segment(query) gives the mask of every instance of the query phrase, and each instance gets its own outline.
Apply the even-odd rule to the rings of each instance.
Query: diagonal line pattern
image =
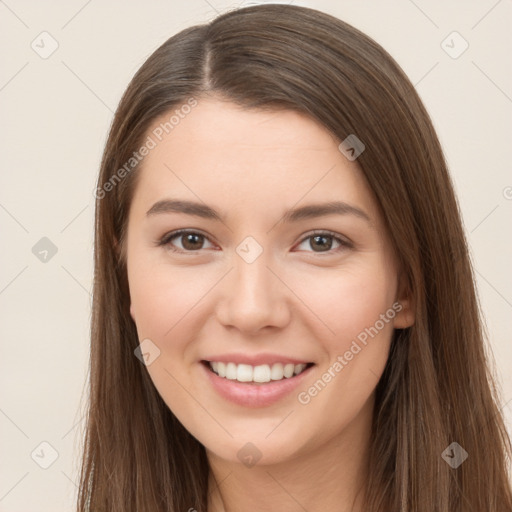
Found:
[[[4,0],[0,0],[0,3],[4,5],[22,24],[28,29],[29,27],[10,7],[6,4]]]
[[[0,498],[0,502],[1,501],[17,486],[29,473],[28,471],[15,485]]]
[[[438,29],[439,29],[439,26],[421,9],[413,0],[409,0],[409,2],[415,6],[425,17],[426,18]]]
[[[88,0],[70,19],[60,28],[63,29],[77,16],[82,12],[82,10],[93,0]]]
[[[66,474],[62,469],[61,472],[78,490],[79,488],[79,487],[73,479]]]
[[[314,183],[308,191],[303,194],[303,196],[291,207],[294,207],[308,194],[315,188],[318,183],[324,179],[335,166],[336,168],[336,164],[333,164],[329,170],[315,183]],[[276,225],[280,222],[282,218],[281,218],[267,231],[267,235],[271,230],[273,230]]]
[[[86,205],[68,224],[59,232],[62,233],[78,218],[89,206],[90,205]]]
[[[206,205],[206,203],[188,186],[173,170],[168,164],[164,163],[164,165],[169,171],[173,173],[176,178],[180,180],[182,184],[204,204]],[[232,233],[232,229],[226,224],[222,221],[222,222],[227,229]]]
[[[375,373],[371,368],[369,368],[369,372],[373,374],[375,377],[378,383],[379,379],[380,381],[380,376]]]
[[[114,111],[102,100],[100,96],[94,92],[95,91],[81,79],[78,74],[73,71],[64,61],[61,61],[64,66],[85,86],[113,115]]]
[[[495,286],[490,283],[477,269],[476,271],[485,282],[502,298],[508,305],[512,307],[512,303],[501,293],[499,292]]]
[[[276,483],[284,492],[290,496],[293,500],[298,505],[306,512],[308,512],[306,508],[299,502],[298,502],[290,492],[282,486],[282,485],[270,472],[266,471],[266,472]]]
[[[29,232],[14,215],[12,215],[1,203],[0,206],[15,222],[27,233],[29,233]]]
[[[209,496],[215,491],[219,489],[220,489],[221,484],[225,482],[229,476],[233,475],[233,471],[231,471],[219,482],[218,483],[214,476],[212,472],[213,481],[215,485],[208,493]]]
[[[180,383],[167,369],[168,368],[164,368],[164,369],[175,381],[184,391],[186,391],[189,396],[205,411],[232,439],[234,437],[209,411],[195,398],[193,394]]]
[[[500,4],[502,0],[498,0],[473,26],[471,29],[472,30],[484,20],[495,8],[499,4]]]
[[[196,302],[172,327],[165,333],[166,337],[173,328],[187,315],[188,315],[193,308],[220,282],[233,268],[232,266],[213,286],[199,299]]]
[[[439,61],[438,61],[414,84],[414,87],[417,87],[426,76],[430,74],[430,73],[439,63]]]
[[[503,404],[499,407],[497,412],[493,415],[491,419],[486,422],[484,426],[479,430],[479,432],[486,428],[489,423],[493,421],[498,416],[502,416],[503,420],[504,418],[504,413],[503,411],[505,407],[507,407],[508,404],[512,402],[512,399],[509,399],[508,401]]]
[[[294,409],[288,413],[269,433],[264,437],[267,438],[284,422],[295,410],[296,409]]]
[[[85,416],[85,414],[81,419],[76,422],[64,435],[61,439],[62,440],[70,434],[75,428],[78,424],[84,420]]]
[[[202,0],[206,3],[218,14],[220,14],[220,11],[207,0]]]
[[[472,233],[488,218],[499,206],[499,204],[495,206],[491,212],[484,217],[471,231],[470,233]]]
[[[61,267],[76,283],[90,296],[91,296],[91,293],[73,276],[62,264]]]
[[[9,79],[1,88],[0,86],[0,92],[25,68],[29,63],[28,61]]]
[[[494,80],[487,75],[474,61],[471,61],[474,66],[494,85],[510,102],[512,102],[512,98],[505,93],[497,84]]]
[[[1,291],[0,289],[0,294],[1,294],[17,279],[28,267],[28,265],[27,265],[5,286]]]
[[[271,268],[266,265],[267,269],[271,272],[289,289],[308,309],[311,313],[315,315],[322,324],[334,335],[336,335],[336,334],[319,316],[313,311],[309,307],[288,285],[274,272],[273,272]]]
[[[28,439],[29,439],[29,436],[13,421],[1,408],[0,411],[15,427]]]

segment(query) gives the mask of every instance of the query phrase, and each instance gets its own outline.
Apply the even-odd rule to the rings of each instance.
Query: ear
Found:
[[[400,275],[398,290],[393,308],[397,313],[394,319],[394,328],[401,329],[407,328],[413,325],[415,321],[415,303],[413,295],[409,285],[406,282],[403,275]]]

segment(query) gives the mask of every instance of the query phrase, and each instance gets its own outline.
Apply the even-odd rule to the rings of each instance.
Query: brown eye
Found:
[[[315,247],[320,249],[320,251],[329,251],[332,246],[332,241],[333,241],[332,237],[328,236],[321,235],[317,235],[313,237],[310,237],[310,246],[313,250]]]
[[[204,242],[204,236],[199,234],[191,233],[189,234],[180,235],[180,240],[181,238],[183,248],[189,250],[193,250],[200,249]]]
[[[334,253],[344,249],[351,248],[352,244],[351,243],[335,233],[327,232],[316,232],[304,238],[300,245],[302,245],[308,242],[307,247],[313,250],[308,252],[323,253],[328,253],[326,252]],[[333,242],[338,244],[333,250]]]
[[[159,241],[158,245],[168,247],[170,250],[178,252],[195,252],[199,250],[204,249],[203,245],[208,239],[206,236],[194,231],[181,230],[170,233],[166,235]],[[179,245],[174,242],[172,241],[179,241]]]

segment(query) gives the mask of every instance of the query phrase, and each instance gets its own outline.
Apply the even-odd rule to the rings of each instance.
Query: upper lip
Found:
[[[282,355],[265,353],[252,355],[244,354],[228,353],[230,354],[222,354],[205,357],[203,360],[210,362],[222,362],[227,363],[231,362],[237,364],[245,364],[253,366],[263,365],[266,364],[270,366],[276,363],[291,364],[297,365],[298,364],[307,364],[312,362],[310,361]]]

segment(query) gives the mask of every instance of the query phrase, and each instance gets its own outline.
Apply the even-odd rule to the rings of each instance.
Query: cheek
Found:
[[[377,326],[387,338],[392,330],[392,323],[393,309],[387,316],[384,327],[378,319],[392,308],[396,291],[396,278],[391,272],[387,271],[384,266],[376,263],[343,268],[338,271],[331,269],[323,275],[310,276],[306,279],[302,278],[301,287],[305,302],[327,328],[324,338],[327,349],[331,356],[333,351],[346,350],[346,346],[361,333],[379,321]]]
[[[304,408],[304,413],[322,415],[321,411],[333,410],[324,423],[325,432],[333,434],[358,414],[361,409],[371,396],[387,362],[393,330],[393,319],[396,315],[396,311],[393,307],[396,290],[396,276],[384,264],[376,264],[345,270],[332,278],[323,282],[323,288],[321,293],[317,284],[312,300],[323,321],[334,332],[322,337],[323,348],[327,356],[318,369],[316,379],[300,390],[297,399]]]
[[[197,269],[174,268],[164,264],[145,261],[141,258],[137,260],[135,254],[133,266],[128,265],[128,275],[131,305],[135,322],[140,336],[161,340],[172,335],[173,330],[190,314],[195,305],[211,286],[211,276]]]
[[[149,339],[159,348],[159,355],[146,367],[150,377],[158,392],[167,405],[193,435],[201,435],[201,426],[208,422],[209,418],[204,416],[202,410],[190,396],[186,389],[195,396],[201,395],[193,389],[194,380],[193,376],[194,344],[189,341],[195,338],[199,327],[197,317],[201,309],[201,299],[211,287],[211,278],[201,273],[183,269],[170,268],[165,265],[143,265],[140,260],[128,271],[130,287],[130,293],[139,340]]]
[[[304,291],[308,288],[311,292],[306,301],[329,329],[322,329],[322,336],[317,330],[317,338],[325,357],[321,360],[315,380],[299,391],[298,400],[310,413],[332,407],[333,402],[339,406],[338,412],[331,415],[328,424],[334,431],[349,418],[354,417],[373,392],[387,362],[393,331],[393,319],[396,315],[396,311],[393,307],[396,290],[396,276],[378,260],[374,260],[372,264],[347,267],[337,272],[330,271],[325,279],[309,279],[302,284]]]

